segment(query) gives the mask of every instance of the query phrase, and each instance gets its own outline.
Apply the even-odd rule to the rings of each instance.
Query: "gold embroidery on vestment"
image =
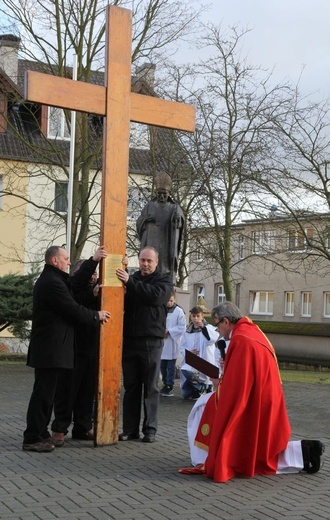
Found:
[[[202,435],[206,436],[208,435],[210,431],[210,427],[209,424],[206,423],[202,425],[201,430]]]

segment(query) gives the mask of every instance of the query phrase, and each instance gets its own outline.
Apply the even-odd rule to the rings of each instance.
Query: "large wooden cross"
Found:
[[[106,67],[105,72],[105,86],[99,86],[31,71],[27,72],[25,98],[29,101],[62,108],[105,116],[104,134],[101,226],[101,241],[109,254],[109,264],[118,257],[123,257],[126,249],[127,201],[129,159],[130,121],[191,132],[195,130],[195,109],[191,106],[138,94],[131,93],[131,54],[132,20],[131,11],[114,6],[107,7]],[[106,272],[107,265],[101,269],[101,283],[105,283],[101,296],[101,308],[110,311],[112,316],[108,323],[101,326],[99,360],[95,446],[117,443],[118,439],[120,404],[122,340],[124,293],[124,288],[113,282],[107,282]]]

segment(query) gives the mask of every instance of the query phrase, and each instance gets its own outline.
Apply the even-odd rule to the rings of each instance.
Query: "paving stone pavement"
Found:
[[[304,438],[321,438],[326,444],[324,465],[320,472],[313,475],[301,474],[277,476],[259,476],[252,479],[234,479],[224,484],[218,484],[202,476],[186,476],[178,473],[177,468],[190,465],[186,433],[186,420],[193,403],[180,399],[178,387],[173,398],[161,398],[159,432],[155,443],[149,444],[133,441],[95,449],[90,442],[68,439],[64,446],[49,454],[35,454],[22,451],[22,433],[25,427],[25,416],[33,382],[33,370],[23,365],[0,365],[0,520],[51,520],[55,519],[74,520],[168,520],[184,519],[253,520],[275,520],[279,519],[302,520],[330,519],[330,431],[330,385],[299,383],[284,383],[284,389],[293,432],[292,440]]]

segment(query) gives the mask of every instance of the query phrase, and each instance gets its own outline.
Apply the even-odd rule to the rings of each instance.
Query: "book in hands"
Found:
[[[219,379],[219,368],[216,366],[190,351],[190,350],[185,349],[185,362],[200,372],[209,377],[213,379]]]

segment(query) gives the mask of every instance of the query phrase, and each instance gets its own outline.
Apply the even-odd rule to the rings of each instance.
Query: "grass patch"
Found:
[[[26,364],[27,359],[26,355],[14,354],[0,354],[0,365],[18,365]]]
[[[26,360],[0,360],[0,364],[1,366],[6,365],[26,365]]]
[[[281,377],[283,382],[294,382],[307,383],[326,384],[330,384],[330,372],[320,372],[305,370],[280,370]]]
[[[325,371],[311,370],[284,369],[280,369],[281,378],[283,382],[296,382],[305,383],[326,384],[330,384],[330,370]],[[26,356],[19,355],[15,355],[9,356],[5,354],[0,354],[0,366],[9,365],[26,365]]]

